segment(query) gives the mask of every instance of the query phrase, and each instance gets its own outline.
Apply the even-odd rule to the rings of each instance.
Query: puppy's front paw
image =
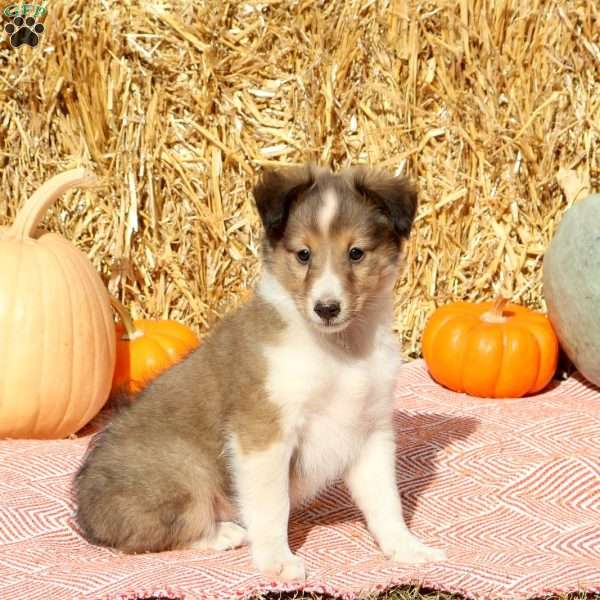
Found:
[[[303,559],[295,555],[288,551],[288,552],[282,555],[277,555],[273,554],[254,559],[256,567],[264,574],[275,578],[282,581],[305,580],[305,569]]]
[[[420,563],[437,562],[446,560],[446,554],[441,550],[427,546],[414,536],[410,535],[404,535],[394,540],[394,544],[388,544],[382,548],[386,556],[392,560],[397,562],[417,564]]]

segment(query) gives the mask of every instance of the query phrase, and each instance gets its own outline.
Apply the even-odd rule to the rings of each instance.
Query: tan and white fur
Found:
[[[224,318],[196,352],[158,378],[131,407],[119,414],[93,444],[75,480],[79,526],[88,540],[130,552],[191,548],[225,549],[249,542],[254,564],[261,572],[287,580],[306,576],[302,559],[291,552],[288,543],[289,510],[308,501],[340,477],[345,481],[368,526],[386,556],[398,561],[416,563],[443,559],[443,553],[421,543],[405,526],[395,475],[395,448],[392,421],[393,390],[400,361],[397,339],[392,332],[393,288],[416,209],[416,193],[404,179],[355,167],[335,175],[326,169],[309,167],[265,172],[253,192],[265,231],[262,249],[263,269],[253,297],[245,306]]]

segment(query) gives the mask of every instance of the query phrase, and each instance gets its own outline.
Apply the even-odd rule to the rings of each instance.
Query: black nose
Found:
[[[340,306],[339,302],[331,302],[327,303],[317,302],[314,309],[318,316],[325,320],[334,319],[340,312]]]

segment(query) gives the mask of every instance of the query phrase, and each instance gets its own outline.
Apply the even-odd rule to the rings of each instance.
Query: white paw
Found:
[[[437,562],[446,560],[446,555],[444,551],[427,546],[417,538],[411,535],[405,536],[398,537],[392,544],[388,543],[385,547],[381,546],[385,555],[392,560],[398,562],[415,564],[420,563]]]
[[[263,574],[274,577],[279,580],[288,582],[294,580],[305,580],[304,560],[288,551],[282,556],[274,556],[258,558],[254,560],[256,566]]]
[[[233,522],[226,521],[217,523],[215,530],[211,536],[194,542],[191,547],[195,549],[222,551],[238,547],[245,543],[247,535],[245,529],[239,525]]]

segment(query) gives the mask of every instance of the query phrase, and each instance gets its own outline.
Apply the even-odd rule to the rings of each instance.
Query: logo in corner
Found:
[[[38,18],[43,16],[48,12],[45,6],[34,4],[21,4],[13,3],[2,10],[4,16],[11,18],[11,22],[7,23],[4,27],[4,31],[8,34],[10,43],[12,47],[16,48],[25,44],[33,48],[37,46],[41,36],[44,31],[44,25],[38,22]]]

